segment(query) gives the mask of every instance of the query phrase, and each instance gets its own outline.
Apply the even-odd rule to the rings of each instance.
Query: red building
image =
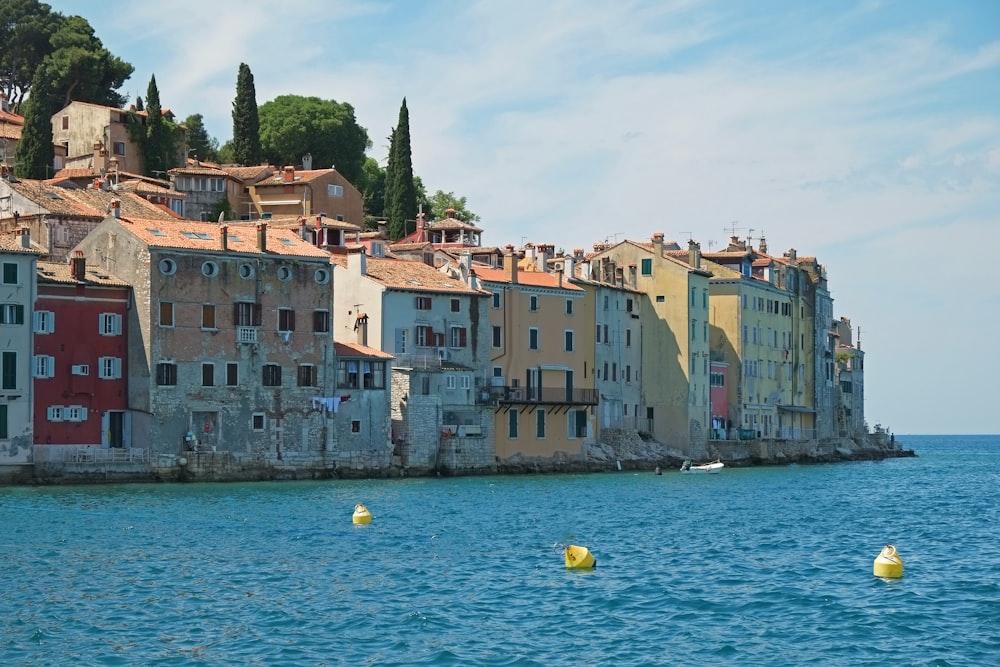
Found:
[[[119,279],[99,269],[87,267],[84,256],[78,252],[65,264],[37,262],[37,293],[33,318],[34,441],[36,445],[92,445],[104,447],[130,447],[127,382],[127,327],[131,288]]]

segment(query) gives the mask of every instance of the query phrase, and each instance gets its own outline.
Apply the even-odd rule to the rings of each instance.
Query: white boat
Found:
[[[724,468],[724,464],[719,460],[717,459],[709,463],[694,465],[690,460],[686,460],[682,465],[680,469],[681,473],[708,473],[717,474]]]

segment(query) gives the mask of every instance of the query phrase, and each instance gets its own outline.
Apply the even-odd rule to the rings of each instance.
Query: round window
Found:
[[[254,277],[255,273],[254,267],[250,264],[241,264],[239,268],[239,274],[241,278],[246,279],[250,279]]]
[[[217,275],[219,271],[218,265],[214,262],[210,261],[205,261],[202,266],[202,272],[204,276],[209,277],[213,277]]]
[[[330,277],[329,270],[324,268],[320,268],[315,271],[315,280],[317,284],[325,284],[329,282]]]
[[[159,261],[158,265],[160,270],[162,274],[167,275],[172,275],[176,272],[177,266],[175,261],[168,258],[164,258]]]
[[[291,279],[293,274],[292,269],[287,266],[279,266],[277,273],[279,280],[283,281],[287,281]]]

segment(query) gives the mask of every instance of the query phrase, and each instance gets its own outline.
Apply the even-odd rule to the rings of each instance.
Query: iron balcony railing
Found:
[[[536,403],[557,404],[598,405],[598,391],[594,389],[586,389],[578,388],[570,389],[563,387],[502,387],[503,391],[498,397],[500,402],[509,403]]]

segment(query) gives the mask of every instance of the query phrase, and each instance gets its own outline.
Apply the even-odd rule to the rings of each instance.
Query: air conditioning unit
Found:
[[[521,400],[522,396],[522,392],[520,388],[510,390],[510,396],[511,400]]]
[[[449,360],[449,352],[448,348],[444,347],[440,347],[438,350],[439,360]]]
[[[90,371],[89,366],[90,365],[83,364],[79,365],[71,365],[71,372],[73,375],[88,376]]]

